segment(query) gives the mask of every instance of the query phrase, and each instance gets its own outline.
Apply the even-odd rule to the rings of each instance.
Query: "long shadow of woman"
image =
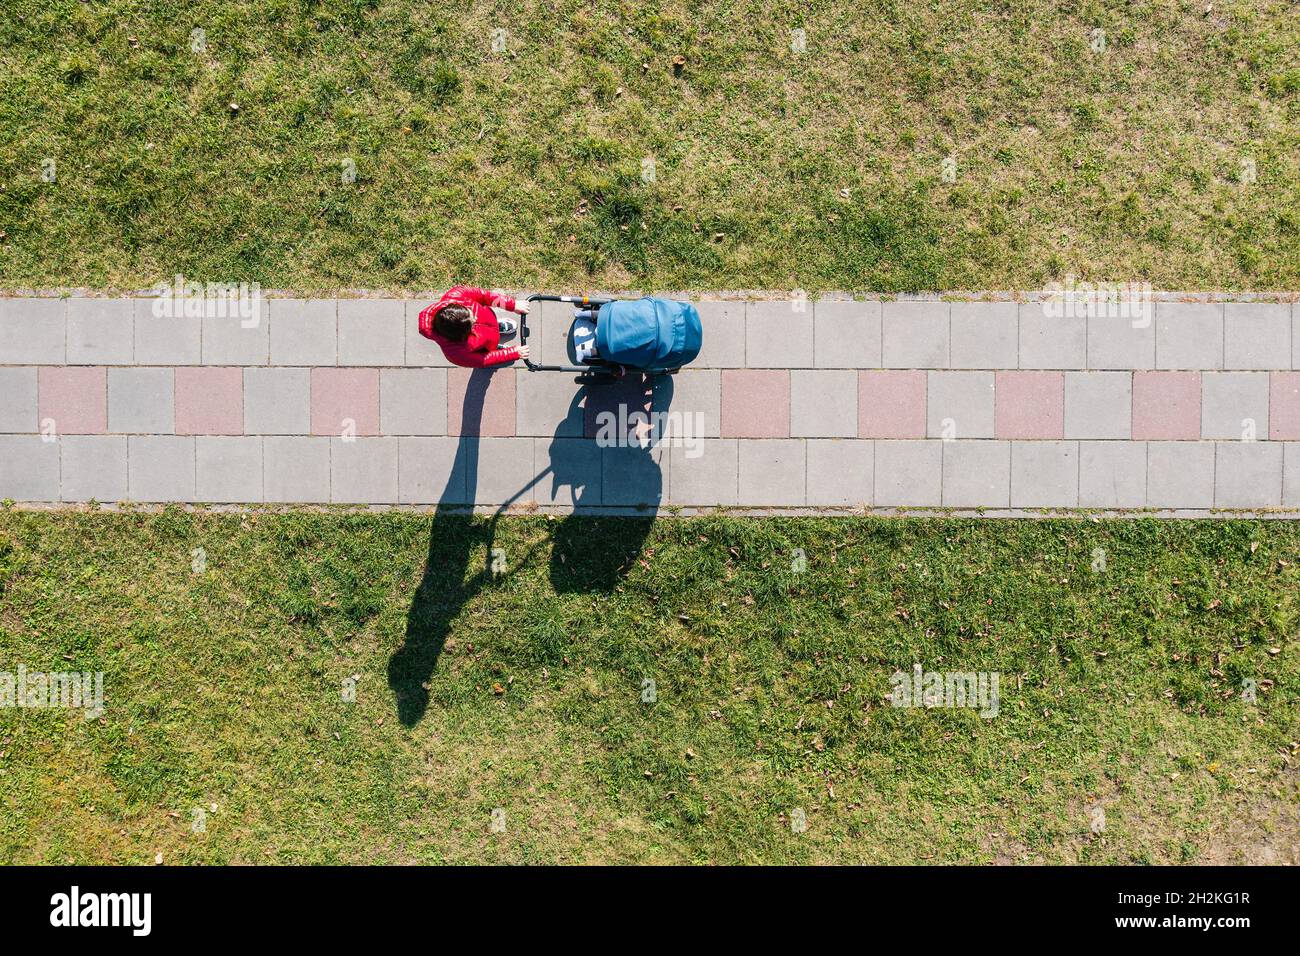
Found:
[[[388,684],[394,693],[399,720],[407,727],[415,726],[425,713],[429,699],[428,683],[442,652],[453,620],[490,579],[487,565],[467,577],[474,552],[486,541],[487,533],[473,519],[472,508],[466,514],[465,504],[474,502],[478,473],[478,440],[484,399],[492,372],[477,368],[470,376],[463,403],[461,432],[452,466],[432,520],[424,572],[408,612],[405,640],[388,663]]]
[[[485,397],[493,372],[477,368],[470,376],[462,405],[461,434],[446,484],[436,506],[431,524],[425,567],[408,613],[404,644],[389,658],[388,683],[394,693],[399,721],[409,728],[421,720],[429,704],[429,684],[453,623],[466,604],[493,582],[492,555],[496,524],[501,514],[547,473],[536,476],[504,503],[486,524],[474,520],[473,509],[478,483],[479,461],[479,436]],[[484,555],[484,561],[473,573],[469,573],[476,554]],[[580,397],[574,397],[573,409],[579,409]]]

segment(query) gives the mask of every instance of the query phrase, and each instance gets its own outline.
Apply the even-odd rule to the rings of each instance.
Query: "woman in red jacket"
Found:
[[[473,287],[457,286],[446,292],[438,302],[419,313],[419,333],[437,342],[449,362],[464,367],[490,367],[528,358],[529,346],[498,347],[501,334],[513,334],[518,324],[514,319],[498,319],[493,311],[495,307],[523,315],[528,313],[528,305],[505,295]]]

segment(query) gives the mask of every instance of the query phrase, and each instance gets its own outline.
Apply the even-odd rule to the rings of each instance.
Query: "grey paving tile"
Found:
[[[692,364],[692,368],[732,368],[745,366],[745,302],[737,300],[703,300],[694,303],[700,313],[703,333],[701,352]]]
[[[746,361],[749,368],[812,368],[814,363],[813,332],[814,306],[804,299],[749,301],[746,307]]]
[[[331,500],[336,503],[363,504],[397,503],[398,499],[399,471],[399,442],[397,437],[330,437]]]
[[[934,301],[887,301],[882,304],[882,363],[885,368],[944,369],[949,367],[949,303]]]
[[[60,496],[60,442],[44,441],[40,435],[0,435],[0,501],[7,498],[16,501],[58,501]]]
[[[1230,442],[1216,442],[1215,479],[1215,506],[1219,508],[1268,508],[1281,506],[1283,485],[1283,446],[1276,442]]]
[[[1219,303],[1171,303],[1161,302],[1156,304],[1156,369],[1211,370],[1223,368],[1224,353],[1223,348],[1224,333],[1223,306]]]
[[[337,306],[338,340],[338,365],[343,366],[399,366],[404,364],[406,335],[405,322],[405,302],[401,300],[379,299],[340,299]]]
[[[995,416],[994,373],[990,371],[930,371],[927,376],[927,436],[933,438],[959,439],[968,438],[990,438],[994,436]]]
[[[61,500],[69,502],[83,502],[93,500],[101,502],[120,502],[128,499],[128,438],[124,436],[62,436],[58,443],[61,457]]]
[[[472,444],[476,458],[477,438],[401,437],[399,441],[399,499],[402,503],[459,505],[466,503],[465,473],[464,468],[466,454]]]
[[[132,363],[134,350],[134,307],[132,299],[72,298],[67,301],[67,363],[73,365],[119,365]]]
[[[280,503],[324,503],[330,501],[331,457],[330,438],[322,436],[268,436],[263,439],[263,488],[265,501]]]
[[[765,506],[801,506],[805,501],[806,458],[804,441],[797,439],[741,439],[738,446],[738,503],[742,505]]]
[[[941,442],[943,449],[943,506],[971,508],[981,507],[994,508],[1008,508],[1010,489],[1010,443],[1003,441],[957,441]]]
[[[944,443],[939,441],[899,440],[877,440],[874,444],[874,501],[876,506],[895,507],[936,507],[942,505],[942,452]]]
[[[1261,303],[1229,303],[1224,306],[1225,312],[1224,345],[1224,368],[1250,370],[1288,370],[1291,364],[1292,342],[1292,325],[1291,306],[1287,304]]]
[[[528,324],[530,331],[529,345],[531,352],[531,362],[547,364],[568,364],[570,334],[576,311],[571,303],[544,301],[532,303]]]
[[[1087,321],[1085,316],[1066,316],[1058,317],[1045,315],[1042,302],[1033,302],[1019,305],[1019,367],[1023,369],[1080,370],[1086,368]]]
[[[1142,508],[1146,502],[1147,458],[1146,442],[1137,441],[1080,441],[1079,446],[1079,506],[1087,508]]]
[[[195,439],[195,490],[197,501],[219,503],[250,503],[263,501],[263,438],[254,436],[200,436]]]
[[[659,443],[643,449],[635,447],[606,447],[601,449],[602,483],[602,505],[619,506],[656,508],[667,501],[669,486],[668,472],[670,464],[669,447]],[[682,447],[681,454],[688,454],[690,449]]]
[[[708,439],[693,449],[675,445],[669,449],[669,479],[670,501],[675,504],[704,506],[723,505],[735,505],[738,494],[738,448],[736,439]]]
[[[1153,369],[1155,362],[1155,322],[1150,318],[1140,320],[1118,315],[1097,315],[1087,317],[1088,333],[1087,365],[1088,369],[1113,370]]]
[[[1300,442],[1288,442],[1283,444],[1284,450],[1284,473],[1283,496],[1282,504],[1287,507],[1300,508]]]
[[[200,317],[189,317],[166,314],[165,301],[151,297],[133,299],[134,333],[134,361],[140,365],[163,366],[197,365],[202,363],[202,321]]]
[[[526,505],[537,501],[537,475],[534,458],[534,438],[480,438],[477,443],[477,453],[467,456],[465,469],[467,493],[480,505]]]
[[[856,437],[858,429],[858,372],[851,369],[797,370],[790,372],[790,436],[795,437]]]
[[[846,439],[809,439],[806,448],[807,463],[806,490],[807,504],[811,506],[841,506],[872,505],[874,498],[874,443],[870,440]]]
[[[270,299],[265,304],[269,326],[270,364],[281,366],[332,366],[337,364],[337,316],[338,302],[333,299]]]
[[[37,370],[33,367],[0,367],[0,433],[32,433],[37,431]]]
[[[1132,436],[1132,374],[1127,372],[1090,372],[1065,372],[1063,426],[1065,439],[1126,439]]]
[[[237,315],[218,316],[205,314],[202,320],[202,363],[206,365],[229,365],[248,366],[269,364],[269,325],[266,314],[266,302],[262,301],[256,315],[247,318]]]
[[[380,432],[385,435],[445,435],[447,430],[447,374],[444,369],[428,368],[383,368],[380,374]]]
[[[665,426],[661,430],[662,437],[670,439],[691,438],[719,438],[721,407],[720,402],[721,370],[688,368],[675,375],[660,378],[655,384],[654,411],[668,413]]]
[[[168,368],[111,367],[107,374],[107,416],[108,431],[116,433],[151,434],[168,434],[174,432],[174,369]]]
[[[814,304],[814,364],[819,368],[877,369],[882,366],[882,307],[879,301],[854,301],[822,300]]]
[[[516,381],[516,435],[524,436],[582,438],[584,431],[584,407],[585,389],[575,383],[573,374],[540,372],[519,375]]]
[[[1080,464],[1078,443],[1071,441],[1014,441],[1011,448],[1011,478],[1010,505],[1014,508],[1077,508],[1079,501],[1079,472]]]
[[[622,436],[628,435],[645,437],[652,427],[654,411],[663,409],[657,406],[668,393],[655,387],[654,379],[638,374],[630,373],[621,379],[590,384],[581,390],[585,437],[598,439],[604,443],[613,443]]]
[[[951,367],[955,369],[1013,369],[1018,367],[1018,305],[1012,302],[955,302],[950,305],[951,348]]]
[[[1213,507],[1214,495],[1215,449],[1212,442],[1148,442],[1147,506],[1155,508],[1178,509],[1207,509]]]
[[[1269,376],[1263,372],[1207,372],[1202,375],[1202,438],[1235,440],[1264,439],[1269,435]]]
[[[547,469],[533,490],[539,505],[574,507],[592,507],[602,504],[602,448],[593,440],[580,437],[548,438],[536,438],[534,446],[534,464],[539,473]]]
[[[58,298],[0,298],[0,365],[45,364],[63,364],[66,357],[66,301]]]
[[[310,430],[310,370],[305,368],[271,368],[244,368],[244,426],[246,433],[256,435],[306,435]]]
[[[405,314],[404,323],[404,340],[405,344],[404,365],[411,366],[451,367],[451,363],[445,357],[441,349],[433,340],[426,338],[419,333],[418,313],[433,303],[423,300],[405,300],[404,305]]]
[[[189,436],[155,435],[131,435],[128,439],[128,495],[131,500],[143,502],[190,502],[195,500],[195,439]]]

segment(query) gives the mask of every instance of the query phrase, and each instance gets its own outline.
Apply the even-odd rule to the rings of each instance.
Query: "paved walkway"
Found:
[[[707,301],[699,303],[706,330],[699,360],[675,377],[582,389],[569,374],[449,369],[436,347],[415,332],[421,301],[265,299],[256,322],[234,318],[155,318],[152,299],[0,298],[0,497],[23,502],[267,502],[572,507],[912,508],[1300,509],[1300,306],[1274,302],[1157,302],[1149,319],[1047,316],[1039,302],[851,301]],[[534,359],[562,362],[569,312],[549,303],[532,319]]]

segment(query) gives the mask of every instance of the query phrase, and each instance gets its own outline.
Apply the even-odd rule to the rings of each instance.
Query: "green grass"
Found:
[[[102,721],[64,712],[0,709],[0,861],[20,862],[318,862],[1221,862],[1297,861],[1300,525],[1284,522],[893,519],[478,519],[398,513],[41,513],[0,511],[0,670],[105,671],[107,706]],[[1003,697],[994,719],[955,709],[896,709],[886,703],[891,672],[920,661],[928,670],[999,671]],[[1105,807],[1105,833],[1089,834],[1089,807]],[[191,832],[193,808],[209,806],[206,833]],[[807,832],[795,834],[787,821],[796,807],[807,814]],[[1260,681],[1257,704],[1242,701],[1243,680]],[[505,810],[505,833],[490,832],[493,809]],[[343,700],[343,681],[357,674],[355,703]],[[642,701],[645,680],[655,681],[656,702]],[[485,572],[494,547],[505,571]],[[206,570],[192,570],[196,548],[206,553]]]
[[[1175,289],[1300,289],[1300,21],[1290,0],[1220,0],[1212,5],[1175,0],[860,2],[538,2],[456,5],[397,0],[198,0],[184,9],[156,0],[6,0],[0,49],[0,287],[142,288],[180,271],[196,281],[259,281],[265,288],[430,290],[458,280],[520,288],[1031,289],[1064,274]],[[492,29],[508,29],[508,53],[492,53]],[[807,53],[791,52],[791,28],[806,30]],[[956,182],[941,181],[946,156],[957,158]],[[642,182],[642,158],[655,158],[655,182]],[[1240,182],[1244,159],[1254,159],[1257,182]],[[56,182],[41,181],[44,159],[55,159]],[[356,163],[356,183],[342,183],[344,159]],[[206,30],[206,49],[191,50],[193,29]],[[1105,52],[1090,49],[1094,29],[1105,31]]]

